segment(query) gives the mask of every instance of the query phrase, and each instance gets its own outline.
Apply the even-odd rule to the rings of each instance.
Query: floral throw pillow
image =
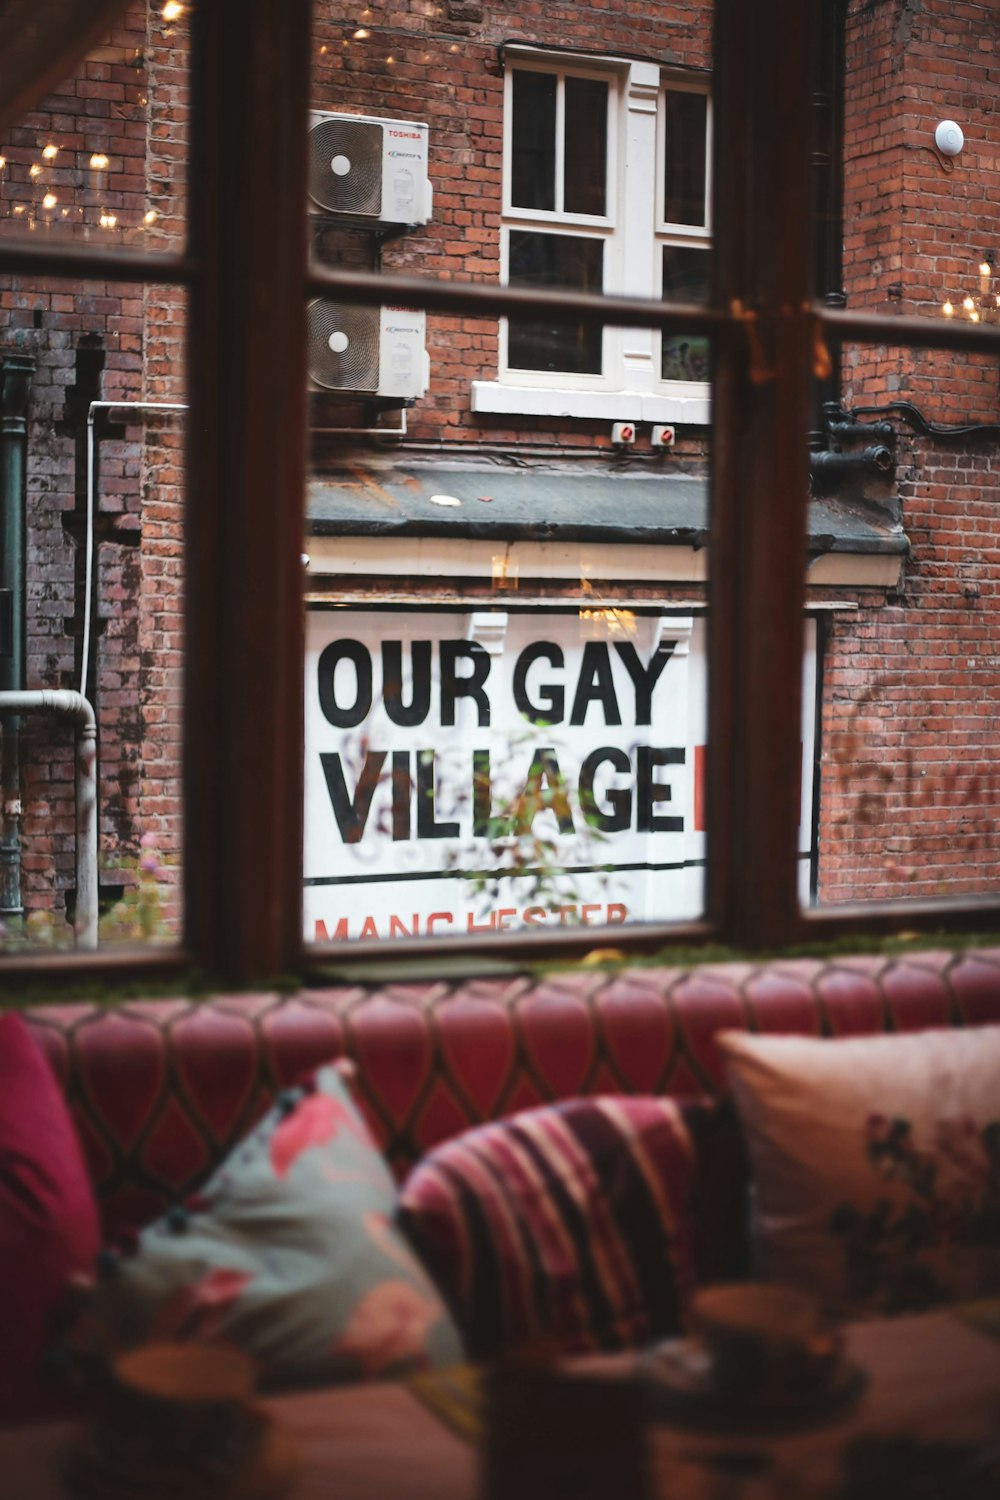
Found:
[[[835,1311],[856,1316],[915,1310],[943,1301],[1000,1294],[1000,1026],[833,1040],[726,1033],[720,1038],[732,1091],[745,1129],[753,1179],[752,1240],[757,1273],[814,1290]]]
[[[393,1223],[397,1192],[387,1168],[335,1068],[324,1068],[308,1083],[282,1093],[276,1105],[210,1179],[199,1195],[143,1231],[131,1251],[103,1255],[96,1315],[115,1348],[151,1339],[227,1341],[254,1356],[263,1388],[396,1376],[463,1358],[457,1332],[439,1296]]]

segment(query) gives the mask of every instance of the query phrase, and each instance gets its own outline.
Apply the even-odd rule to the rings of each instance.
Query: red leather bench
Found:
[[[923,952],[893,957],[855,957],[601,971],[581,967],[545,976],[327,988],[294,993],[226,995],[205,999],[136,999],[110,1008],[93,1002],[39,1006],[26,1015],[58,1072],[83,1141],[108,1236],[147,1220],[194,1189],[266,1109],[277,1091],[315,1064],[341,1054],[355,1059],[361,1093],[393,1169],[400,1177],[426,1149],[469,1126],[546,1100],[604,1091],[719,1096],[725,1087],[715,1037],[721,1029],[840,1035],[1000,1022],[1000,947],[955,953]]]

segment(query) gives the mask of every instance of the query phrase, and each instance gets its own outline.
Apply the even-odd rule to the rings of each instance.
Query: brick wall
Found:
[[[1000,430],[945,437],[926,437],[898,418],[897,483],[912,551],[900,592],[888,600],[858,595],[859,613],[836,616],[827,657],[823,732],[822,897],[832,900],[910,895],[926,897],[996,889],[998,781],[995,765],[998,711],[997,493]],[[964,293],[979,295],[978,262],[994,250],[994,211],[1000,183],[995,124],[1000,88],[994,5],[854,3],[848,8],[846,109],[844,277],[851,307],[937,318],[947,297],[959,311]],[[929,422],[965,426],[1000,423],[996,359],[851,345],[844,358],[844,399],[850,407],[912,402]],[[945,158],[934,145],[934,129],[942,118],[958,121],[967,141],[959,157]]]

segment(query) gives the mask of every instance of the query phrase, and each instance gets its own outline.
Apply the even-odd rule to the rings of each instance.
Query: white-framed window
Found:
[[[684,302],[707,301],[711,230],[710,213],[711,103],[705,86],[670,75],[663,82],[657,113],[657,254],[660,283],[653,289],[664,297]],[[686,335],[665,335],[659,339],[659,379],[665,383],[702,383],[708,380],[708,339]]]
[[[618,116],[617,79],[613,74],[519,62],[507,70],[505,83],[504,200],[501,256],[503,280],[511,286],[558,287],[593,292],[613,289],[616,276],[616,238],[621,229],[618,198],[616,132]],[[530,384],[553,377],[585,388],[602,382],[608,357],[600,330],[546,321],[504,320],[501,336],[501,368],[514,383]]]
[[[526,48],[508,56],[505,80],[501,278],[508,285],[695,300],[706,297],[710,237],[709,182],[711,111],[707,77],[664,70],[651,62],[557,56]],[[508,319],[501,323],[498,380],[474,382],[471,403],[476,411],[706,423],[709,417],[707,341],[696,337],[662,337],[653,331],[607,328],[600,332],[553,320]]]

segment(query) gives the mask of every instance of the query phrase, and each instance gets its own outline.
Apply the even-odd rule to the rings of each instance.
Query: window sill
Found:
[[[696,386],[686,387],[683,393],[658,393],[622,390],[588,390],[508,385],[497,382],[475,381],[471,387],[471,408],[473,412],[566,418],[579,418],[708,426],[711,418],[711,403],[707,391],[701,393]]]

